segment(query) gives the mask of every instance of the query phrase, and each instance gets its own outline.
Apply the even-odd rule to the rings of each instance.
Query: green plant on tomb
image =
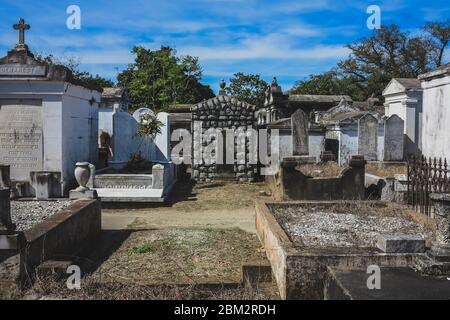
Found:
[[[154,252],[156,249],[156,247],[151,243],[148,242],[143,244],[142,245],[133,247],[127,250],[128,254],[141,254]]]
[[[123,169],[124,172],[134,173],[138,173],[151,170],[154,163],[146,159],[142,156],[141,152],[137,152],[137,153],[132,154],[131,153],[130,158]]]
[[[141,114],[139,125],[138,123],[137,131],[137,135],[144,138],[155,138],[156,135],[161,133],[161,128],[163,124],[156,116],[150,113],[146,113],[142,115]]]

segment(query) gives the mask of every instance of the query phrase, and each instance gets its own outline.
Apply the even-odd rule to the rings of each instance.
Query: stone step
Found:
[[[410,268],[381,268],[380,278],[381,290],[374,289],[370,290],[367,285],[367,280],[373,274],[367,274],[366,270],[354,269],[342,269],[329,267],[324,289],[324,296],[325,300],[450,300],[450,281],[446,279],[442,279],[422,276]]]
[[[247,262],[242,265],[241,272],[241,280],[243,284],[249,283],[252,284],[264,282],[272,282],[272,270],[269,261],[250,261],[252,262]]]
[[[98,188],[94,190],[96,190],[98,195],[102,202],[164,202],[165,200],[164,189],[126,189]]]

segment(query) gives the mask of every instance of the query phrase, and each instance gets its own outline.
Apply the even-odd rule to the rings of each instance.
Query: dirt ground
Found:
[[[149,207],[148,205],[141,207],[137,206],[133,209],[117,207],[102,208],[103,229],[111,230],[130,229],[138,230],[147,229],[176,228],[219,228],[223,229],[232,228],[239,228],[248,232],[255,233],[255,220],[254,201],[259,197],[259,191],[268,191],[267,185],[261,183],[249,184],[223,183],[190,185],[186,183],[177,186],[171,194],[176,195],[170,199],[168,204]],[[271,200],[269,196],[264,199]]]
[[[266,188],[264,184],[249,184],[221,183],[192,185],[188,183],[178,184],[172,194],[176,196],[171,198],[167,205],[140,206],[130,209],[113,206],[102,210],[103,230],[126,230],[130,232],[126,238],[99,267],[96,272],[100,275],[135,282],[194,283],[200,279],[223,281],[239,281],[242,262],[264,260],[265,256],[255,232],[255,220],[254,201]]]
[[[86,258],[79,261],[85,271],[82,281],[82,289],[76,292],[68,292],[60,282],[53,282],[45,279],[37,283],[27,296],[33,299],[227,299],[279,299],[275,283],[241,284],[242,264],[248,262],[266,261],[265,253],[256,235],[254,203],[257,197],[271,198],[260,194],[268,188],[263,184],[247,184],[223,183],[192,185],[188,183],[183,183],[176,186],[172,197],[166,205],[134,205],[132,209],[120,205],[105,206],[102,210],[102,236]]]

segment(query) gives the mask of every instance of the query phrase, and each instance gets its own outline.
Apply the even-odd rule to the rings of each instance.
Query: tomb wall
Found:
[[[432,79],[427,79],[422,82],[422,86],[424,90],[423,95],[423,103],[422,146],[423,155],[427,157],[442,157],[450,159],[450,149],[448,145],[450,140],[450,131],[448,127],[450,123],[450,72],[448,72],[446,76]]]

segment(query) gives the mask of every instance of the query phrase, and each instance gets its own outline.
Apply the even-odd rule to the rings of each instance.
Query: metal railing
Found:
[[[419,157],[412,156],[408,161],[407,171],[408,173],[408,204],[418,211],[429,216],[431,215],[432,207],[430,199],[430,193],[450,193],[450,172],[447,159],[427,158],[423,156]]]

